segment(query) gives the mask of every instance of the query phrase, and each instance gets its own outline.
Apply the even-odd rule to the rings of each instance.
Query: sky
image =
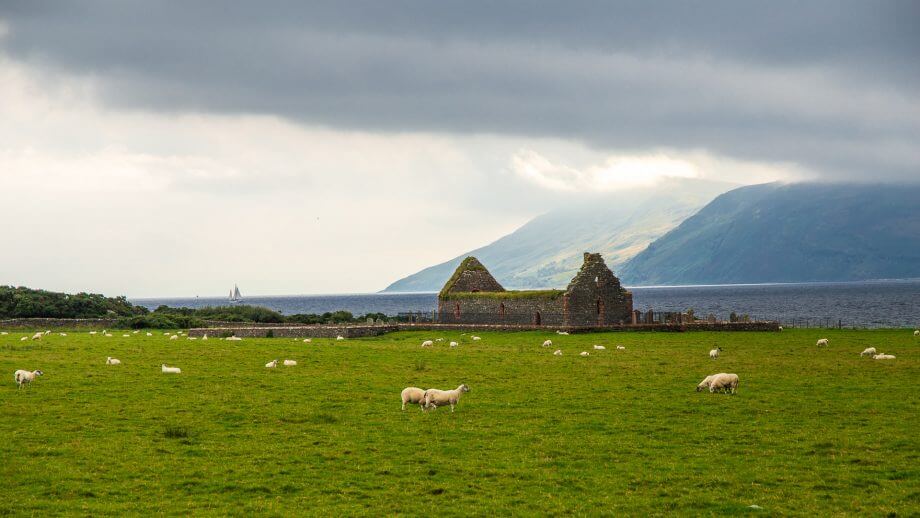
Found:
[[[222,296],[235,283],[251,295],[373,292],[408,274],[496,240],[539,214],[591,197],[609,197],[611,204],[634,188],[652,189],[672,176],[744,184],[778,181],[918,182],[920,171],[920,3],[906,1],[478,2],[253,2],[33,1],[0,0],[0,279],[0,284],[134,296]]]

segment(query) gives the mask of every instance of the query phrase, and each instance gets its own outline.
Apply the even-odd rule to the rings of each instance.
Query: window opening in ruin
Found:
[[[505,316],[505,306],[502,302],[499,307],[500,317],[504,318]]]
[[[455,306],[455,309],[454,314],[456,318],[459,318],[461,314],[461,310],[460,305],[458,302]]]
[[[538,325],[542,325],[541,320],[541,316],[540,312],[536,312],[534,316],[534,324],[540,326]]]

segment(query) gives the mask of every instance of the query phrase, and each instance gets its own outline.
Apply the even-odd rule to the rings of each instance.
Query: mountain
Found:
[[[621,278],[629,285],[662,285],[859,280],[920,277],[920,185],[786,184],[774,183],[739,188],[723,194],[627,262],[620,271]]]
[[[731,188],[731,184],[694,180],[679,180],[675,179],[660,187],[622,191],[599,199],[583,200],[572,206],[551,211],[532,220],[514,232],[486,246],[463,254],[448,261],[425,269],[392,283],[384,292],[439,291],[464,257],[472,255],[481,261],[503,286],[512,289],[560,288],[566,286],[581,266],[584,252],[600,252],[610,268],[614,270],[653,241],[675,227],[719,194]]]

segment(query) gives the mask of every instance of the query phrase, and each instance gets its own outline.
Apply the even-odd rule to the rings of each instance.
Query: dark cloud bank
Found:
[[[106,104],[161,111],[202,111],[224,113],[268,113],[311,124],[361,130],[487,133],[573,138],[604,149],[704,149],[736,158],[799,163],[829,179],[920,180],[920,30],[920,4],[913,2],[641,2],[627,3],[591,2],[375,2],[78,2],[4,2],[0,7],[8,32],[0,47],[9,56],[47,71],[97,78]]]

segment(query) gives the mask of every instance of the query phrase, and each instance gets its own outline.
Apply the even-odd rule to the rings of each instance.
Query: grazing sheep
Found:
[[[167,332],[163,332],[164,337],[165,336],[168,336],[170,334],[167,330]]]
[[[33,371],[19,370],[14,371],[14,378],[20,390],[24,384],[30,383],[38,376],[42,376],[44,371],[38,370]]]
[[[430,347],[434,345],[434,342],[430,340],[426,340],[422,342],[421,347]]]
[[[336,337],[336,340],[339,341],[345,340],[346,339],[342,336],[340,335]]]
[[[104,336],[107,337],[113,337],[113,334],[109,333],[105,333]]]
[[[234,336],[230,336],[230,337],[225,338],[225,340],[230,341],[242,341],[242,338]]]
[[[712,359],[717,359],[719,356],[722,349],[721,347],[718,347],[709,351],[709,357]]]
[[[456,342],[452,341],[449,343],[449,347],[453,348],[458,346],[459,344]]]
[[[28,340],[28,337],[26,336],[24,336],[20,338],[20,341],[24,341]]]
[[[715,375],[710,375],[706,377],[696,386],[696,391],[699,392],[703,390],[708,390],[710,386],[710,382],[714,376]]]
[[[302,340],[304,341],[302,342],[307,343],[311,343],[312,340],[310,338],[306,338]]]
[[[586,351],[582,351],[580,354],[580,356],[585,357],[590,356],[588,355],[591,354]]]
[[[551,340],[547,340],[543,342],[542,347],[550,347],[553,345]]]
[[[266,368],[274,368],[278,366],[279,360],[276,359],[266,364],[265,365]]]
[[[471,389],[466,385],[462,383],[457,389],[445,391],[437,389],[428,389],[424,394],[424,404],[425,408],[436,408],[440,406],[445,406],[449,404],[453,413],[454,407],[458,404],[462,393],[467,392]]]
[[[90,331],[89,334],[92,335],[96,335],[97,333],[97,331]]]
[[[106,364],[107,365],[120,365],[121,361],[118,359],[110,357],[107,357]]]
[[[285,359],[283,362],[283,365],[286,366],[295,366],[297,365],[297,361],[293,360],[289,360]]]
[[[402,405],[401,410],[405,411],[407,403],[415,404],[419,404],[421,412],[425,410],[424,402],[425,394],[425,390],[415,387],[408,387],[402,390],[401,395]]]
[[[179,374],[181,373],[181,369],[177,367],[168,367],[164,364],[163,363],[161,367],[163,373],[168,373]]]
[[[132,334],[137,334],[141,331],[138,330],[136,330],[132,332],[134,333]]]
[[[557,330],[556,332],[558,335],[565,336],[569,335],[569,333],[564,331]]]
[[[556,356],[560,356],[562,355],[562,351],[561,350],[557,350],[552,353]]]
[[[864,351],[860,353],[860,356],[873,356],[877,354],[877,350],[873,347],[869,347],[864,350]]]
[[[442,338],[438,338],[434,341],[441,342],[445,340]]]
[[[67,337],[67,333],[65,333],[61,332],[60,334],[59,332],[59,336],[63,337]]]
[[[51,334],[51,330],[47,330],[43,333],[46,335],[50,335]]]
[[[626,349],[625,346],[621,345],[617,345],[616,348],[618,350],[624,350]]]
[[[606,347],[601,345],[594,345],[593,348],[595,350],[606,350]]]
[[[735,374],[720,373],[715,375],[710,379],[709,388],[710,393],[721,392],[730,392],[732,395],[736,393],[739,382],[739,377]]]
[[[881,353],[883,354],[877,354],[873,356],[873,359],[880,360],[886,360],[895,359],[897,358],[893,355],[887,354]]]
[[[820,339],[816,342],[816,346],[827,346],[828,344],[828,339],[824,338],[821,339]]]
[[[2,332],[0,332],[0,335],[4,336],[9,334],[8,332],[4,331]]]
[[[154,335],[150,332],[147,332],[146,335],[147,337],[151,337]]]
[[[125,338],[132,336],[128,334],[123,334],[122,337],[127,337]]]
[[[201,339],[203,340],[207,340],[209,339],[207,334],[205,333],[202,337]]]
[[[778,331],[783,331],[783,326],[778,326]]]
[[[176,340],[178,339],[178,335],[172,335],[168,338],[171,340]]]
[[[198,338],[189,336],[188,338],[187,336],[187,340],[198,340],[196,339]]]
[[[33,340],[41,340],[43,336],[43,333],[39,332],[37,332],[30,338]]]
[[[920,336],[920,330],[915,330],[913,334],[915,336]]]
[[[481,340],[481,337],[477,336],[473,336],[470,338],[474,341],[478,341]]]

